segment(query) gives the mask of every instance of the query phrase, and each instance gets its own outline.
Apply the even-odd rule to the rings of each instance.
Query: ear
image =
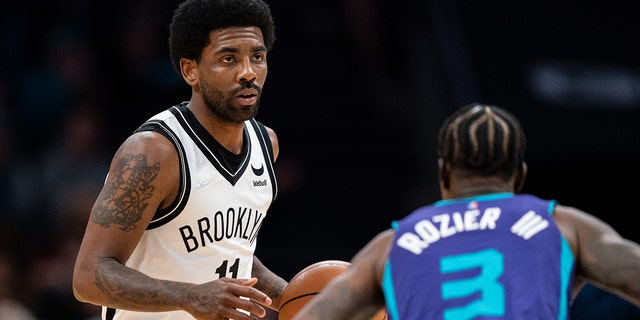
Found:
[[[450,166],[444,162],[443,158],[438,158],[438,174],[441,188],[448,189],[450,186]]]
[[[180,70],[183,78],[191,87],[197,84],[199,80],[198,77],[197,62],[194,60],[184,58],[180,58]]]
[[[526,162],[523,161],[522,165],[516,170],[516,174],[514,184],[514,189],[516,193],[518,193],[523,189],[526,178],[527,172],[528,172],[528,168]]]

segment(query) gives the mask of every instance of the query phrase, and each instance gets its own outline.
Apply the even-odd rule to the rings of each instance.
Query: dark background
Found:
[[[438,200],[435,145],[438,126],[447,114],[470,102],[502,105],[519,117],[528,136],[529,178],[524,191],[579,207],[600,217],[630,239],[639,241],[632,204],[638,188],[640,149],[640,75],[638,71],[640,12],[632,1],[533,1],[529,2],[380,0],[289,1],[270,1],[277,28],[276,46],[268,56],[270,69],[258,119],[278,132],[281,153],[277,163],[280,192],[261,231],[257,254],[264,263],[287,279],[312,262],[328,259],[348,260],[376,234],[417,207]],[[173,72],[167,53],[167,27],[177,1],[105,1],[96,3],[77,0],[25,1],[0,4],[0,214],[3,251],[16,268],[14,276],[24,289],[14,295],[43,318],[54,319],[59,308],[82,319],[96,309],[77,310],[70,296],[70,271],[90,208],[104,178],[110,158],[124,138],[151,115],[190,97],[190,88]]]

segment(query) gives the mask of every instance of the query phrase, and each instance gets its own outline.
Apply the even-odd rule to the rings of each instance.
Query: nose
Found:
[[[238,82],[251,82],[255,80],[257,76],[256,72],[250,58],[245,58],[241,64],[241,68],[239,74],[238,72],[237,78]]]

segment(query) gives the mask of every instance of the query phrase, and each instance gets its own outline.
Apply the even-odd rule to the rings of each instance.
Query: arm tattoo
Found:
[[[115,166],[111,176],[106,183],[103,190],[100,194],[96,207],[92,214],[91,218],[93,222],[99,224],[103,227],[108,227],[113,223],[119,225],[121,230],[126,231],[132,230],[136,228],[135,223],[141,219],[142,213],[149,204],[144,201],[151,197],[155,188],[151,183],[157,176],[161,165],[158,163],[148,166],[146,156],[142,154],[135,155],[129,154],[119,159]]]
[[[156,279],[151,279],[147,276],[135,270],[125,268],[123,273],[122,266],[116,261],[109,258],[103,258],[95,272],[95,282],[102,292],[106,293],[109,297],[109,304],[122,308],[138,310],[152,306],[158,306],[174,304],[179,298],[183,290],[180,284],[173,282],[169,282]]]

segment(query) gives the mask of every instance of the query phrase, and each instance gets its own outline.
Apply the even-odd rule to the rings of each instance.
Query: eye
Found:
[[[231,63],[235,61],[235,58],[232,56],[226,56],[222,58],[221,61],[227,63]]]
[[[266,57],[263,53],[259,53],[254,55],[253,56],[253,61],[260,62],[264,61],[265,59],[266,61]]]

